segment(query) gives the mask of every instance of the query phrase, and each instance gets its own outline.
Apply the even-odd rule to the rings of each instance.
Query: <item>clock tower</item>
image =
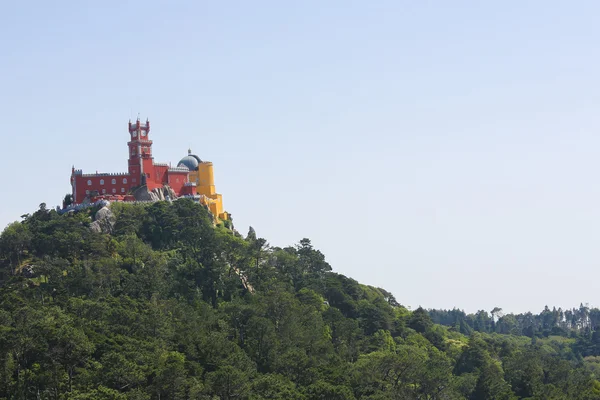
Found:
[[[153,169],[152,142],[149,138],[150,125],[148,120],[143,124],[138,117],[135,123],[129,122],[129,128],[130,140],[128,143],[129,154],[128,167],[128,171],[131,177],[133,185],[137,186],[146,184],[146,178],[149,177]]]

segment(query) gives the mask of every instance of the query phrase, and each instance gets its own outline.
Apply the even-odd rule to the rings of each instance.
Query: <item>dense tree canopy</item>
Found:
[[[89,228],[97,209],[59,215],[42,205],[39,210],[6,228],[0,237],[0,399],[303,399],[310,400],[325,399],[600,399],[600,334],[596,331],[600,318],[600,311],[583,307],[577,310],[545,310],[539,315],[503,315],[500,309],[468,315],[461,311],[407,310],[388,291],[364,285],[332,271],[323,254],[306,238],[287,248],[272,247],[252,229],[245,238],[226,226],[214,226],[206,208],[187,200],[140,205],[112,204],[117,221],[111,234],[98,233]]]

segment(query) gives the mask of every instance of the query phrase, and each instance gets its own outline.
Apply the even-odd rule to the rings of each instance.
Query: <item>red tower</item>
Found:
[[[149,138],[150,125],[147,119],[145,123],[141,123],[139,117],[134,124],[129,120],[129,132],[131,140],[128,143],[129,152],[128,171],[133,183],[137,185],[144,185],[152,172],[153,168],[152,146],[152,142]]]

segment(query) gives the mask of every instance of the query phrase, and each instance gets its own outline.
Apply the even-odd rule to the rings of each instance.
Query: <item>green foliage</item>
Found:
[[[286,248],[272,247],[251,228],[246,238],[226,226],[215,227],[206,208],[188,200],[138,205],[119,203],[110,206],[117,219],[111,236],[90,230],[94,209],[60,215],[41,204],[38,211],[7,227],[0,237],[0,399],[163,399],[289,399],[293,400],[332,399],[591,399],[600,398],[599,366],[600,348],[600,312],[583,306],[570,312],[547,308],[539,315],[503,315],[500,309],[468,315],[459,310],[417,310],[410,312],[384,289],[367,286],[332,271],[323,254],[306,238]]]

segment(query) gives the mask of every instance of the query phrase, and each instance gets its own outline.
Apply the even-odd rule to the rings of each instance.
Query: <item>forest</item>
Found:
[[[43,205],[5,228],[0,237],[0,399],[108,399],[114,400],[221,399],[302,399],[306,400],[471,399],[600,399],[600,310],[581,305],[580,309],[545,309],[539,314],[504,314],[500,308],[468,314],[460,310],[410,310],[385,289],[365,285],[332,270],[323,253],[305,238],[285,248],[271,246],[252,229],[244,236],[225,224],[214,225],[212,217],[204,207],[185,198],[172,202],[144,204],[115,203],[110,206],[116,222],[106,234],[90,229],[98,209],[93,208],[61,215]]]

